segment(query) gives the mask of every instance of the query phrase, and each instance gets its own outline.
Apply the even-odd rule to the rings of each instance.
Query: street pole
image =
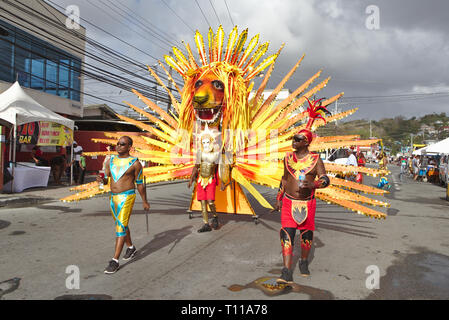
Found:
[[[169,101],[167,105],[167,113],[169,113],[171,108],[171,101],[170,96],[168,101]],[[172,83],[169,79],[168,84],[168,88],[171,93],[172,90]],[[170,77],[173,77],[172,67],[170,65],[169,72]],[[174,53],[170,52],[170,56],[174,55],[172,54]]]
[[[157,83],[154,88],[155,90],[155,101],[159,100],[158,99],[158,96]],[[152,66],[156,69],[155,70],[156,75],[158,75],[158,66],[159,65],[155,64]]]
[[[334,114],[337,114],[338,112],[338,101],[337,99],[335,106],[335,110]],[[336,120],[335,123],[336,126],[338,126],[338,120]]]
[[[372,121],[371,119],[369,123],[370,125],[370,140],[372,137]]]

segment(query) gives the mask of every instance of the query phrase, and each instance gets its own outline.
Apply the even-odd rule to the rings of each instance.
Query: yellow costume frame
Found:
[[[185,55],[180,49],[173,47],[174,56],[165,56],[166,63],[181,75],[184,81],[184,89],[180,89],[162,63],[160,65],[181,96],[181,101],[176,100],[167,86],[152,69],[148,67],[151,74],[168,93],[175,111],[170,114],[135,90],[132,90],[146,106],[160,116],[156,117],[142,109],[127,102],[128,106],[155,123],[156,127],[121,115],[116,115],[121,119],[137,126],[143,130],[153,134],[154,138],[143,137],[136,146],[135,156],[142,160],[150,161],[157,165],[143,170],[147,183],[183,179],[187,179],[192,171],[196,151],[193,142],[193,133],[194,115],[192,102],[195,79],[212,69],[225,86],[224,91],[225,108],[221,121],[222,149],[232,155],[230,165],[230,178],[238,195],[238,204],[222,210],[228,213],[254,214],[253,208],[239,212],[238,208],[245,208],[248,202],[241,186],[248,190],[264,208],[273,208],[251,183],[278,189],[283,172],[283,159],[286,153],[291,151],[291,139],[296,132],[307,125],[301,122],[307,118],[307,112],[297,113],[294,117],[289,116],[327,85],[330,77],[309,88],[313,82],[321,76],[321,70],[300,85],[286,98],[275,106],[274,101],[280,91],[291,77],[304,59],[304,54],[265,100],[262,95],[272,74],[275,62],[284,46],[275,53],[262,60],[269,47],[268,41],[259,45],[259,35],[254,36],[247,44],[248,32],[247,28],[239,34],[237,27],[232,28],[225,46],[225,35],[221,25],[215,34],[211,28],[207,36],[207,51],[202,35],[197,31],[194,37],[199,59],[195,58],[189,44],[185,43]],[[346,191],[350,189],[372,194],[383,195],[385,191],[372,187],[331,177],[331,185],[325,189],[316,190],[316,197],[324,201],[342,206],[358,213],[375,218],[386,218],[385,214],[367,207],[362,204],[387,207],[387,203]],[[365,140],[355,140],[353,136],[337,136],[333,137],[315,137],[308,150],[313,151],[354,146],[368,146],[378,143],[379,139]],[[388,173],[384,170],[378,170],[361,167],[350,167],[332,164],[325,164],[326,170],[329,176],[346,171],[376,175]],[[79,193],[62,200],[69,201],[84,199],[102,192],[94,184],[90,190],[85,187],[78,188]],[[356,108],[315,121],[311,130],[353,114],[357,109]],[[250,100],[249,95],[255,85],[251,80],[267,68],[264,78]],[[271,151],[269,144],[271,131],[277,131],[276,150]],[[322,102],[322,106],[327,106],[344,96],[342,92]],[[194,210],[198,205],[192,200],[188,209]],[[258,136],[259,131],[265,131],[262,143]],[[247,135],[228,133],[249,132]],[[267,172],[268,165],[272,169]]]

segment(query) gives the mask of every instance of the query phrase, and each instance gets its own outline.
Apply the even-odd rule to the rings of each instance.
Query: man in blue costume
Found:
[[[115,252],[114,256],[104,271],[105,273],[110,274],[115,273],[119,268],[119,258],[125,242],[128,248],[122,260],[129,260],[135,256],[137,251],[132,243],[130,231],[128,227],[129,220],[136,197],[135,188],[135,183],[143,202],[143,210],[149,210],[150,206],[147,200],[145,186],[143,181],[142,166],[137,157],[132,157],[129,153],[132,147],[133,141],[129,136],[123,136],[118,141],[116,149],[118,155],[112,155],[110,159],[105,166],[105,179],[97,175],[97,181],[105,184],[110,181],[111,196],[110,200],[111,212],[115,221],[116,229],[116,237]]]

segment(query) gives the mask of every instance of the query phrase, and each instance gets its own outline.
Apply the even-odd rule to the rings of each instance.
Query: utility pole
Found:
[[[372,137],[372,122],[370,119],[369,123],[370,127],[370,140]]]
[[[335,104],[335,108],[334,115],[338,113],[338,99]],[[338,120],[336,120],[335,123],[336,126],[338,126]]]
[[[155,93],[155,100],[157,103],[158,97],[157,82],[156,78],[155,81],[156,79],[156,83],[154,87]],[[153,66],[155,70],[155,74],[158,75],[158,65],[157,63],[153,65]]]
[[[169,113],[171,108],[171,101],[170,97],[168,97],[169,101],[167,105],[167,113]],[[172,83],[169,79],[168,88],[171,93],[172,89]],[[170,65],[169,72],[170,76],[173,77],[172,73],[174,72],[172,72],[172,68]],[[174,55],[172,54],[174,53],[170,52],[170,56]]]

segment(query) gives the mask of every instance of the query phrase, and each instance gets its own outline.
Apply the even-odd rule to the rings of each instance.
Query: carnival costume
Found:
[[[282,271],[282,276],[277,280],[280,282],[292,282],[292,272],[291,267],[293,252],[293,247],[296,230],[300,230],[301,260],[299,264],[302,275],[308,275],[308,257],[313,241],[313,232],[315,229],[315,217],[316,207],[315,190],[325,188],[329,186],[330,181],[327,175],[323,174],[314,182],[314,186],[308,199],[298,199],[286,193],[282,184],[278,193],[277,200],[282,201],[280,238],[283,257],[285,266]],[[308,152],[304,157],[299,160],[294,152],[288,152],[284,159],[284,165],[288,173],[298,184],[298,188],[302,188],[301,183],[309,173],[315,169],[320,158],[318,154]],[[323,115],[328,112],[326,108],[320,105],[320,99],[311,103],[308,100],[309,106],[307,110],[309,118],[305,128],[300,130],[297,135],[303,135],[307,142],[307,147],[313,140],[313,134],[311,128],[316,119],[321,119],[325,121]]]
[[[379,182],[377,186],[380,189],[385,187],[388,191],[391,187],[391,186],[389,183],[387,176],[387,174],[382,174],[380,178]],[[380,160],[379,161],[379,169],[385,171],[387,171],[387,167],[386,162],[387,161],[386,156],[382,154],[382,156]]]
[[[128,228],[129,217],[130,217],[136,197],[135,189],[131,189],[120,193],[111,193],[110,200],[111,213],[115,221],[116,229],[116,236],[119,237],[126,236],[126,232]],[[113,178],[116,183],[123,175],[139,158],[134,157],[120,158],[117,156],[113,155],[110,160],[110,169],[112,180]],[[136,184],[143,184],[142,170],[136,180]]]
[[[313,230],[315,229],[314,220],[316,204],[316,200],[314,196],[314,191],[309,200],[299,200],[286,193],[283,194],[282,200],[281,223],[283,228],[289,227],[290,228]],[[309,154],[305,157],[299,160],[297,159],[295,154],[293,152],[286,154],[285,161],[285,165],[289,174],[291,174],[297,181],[300,179],[300,175],[305,175],[314,169],[319,158],[319,155],[315,154]]]
[[[304,57],[303,55],[268,97],[264,98],[263,93],[274,68],[274,64],[284,45],[278,51],[258,63],[268,50],[268,42],[259,44],[259,35],[254,36],[248,43],[248,29],[239,34],[236,26],[230,33],[226,45],[224,31],[220,25],[216,33],[209,29],[206,47],[200,32],[196,32],[194,38],[199,59],[196,59],[189,44],[184,43],[187,56],[177,48],[173,48],[174,56],[165,55],[165,62],[182,76],[185,86],[180,89],[163,64],[159,63],[170,81],[170,85],[164,84],[156,73],[148,66],[150,73],[167,92],[173,106],[173,112],[167,112],[135,90],[132,90],[148,108],[158,114],[158,118],[134,105],[127,103],[129,107],[150,120],[155,126],[117,114],[120,119],[128,122],[147,132],[136,138],[134,145],[136,149],[133,155],[157,165],[142,170],[148,183],[189,178],[194,167],[197,150],[194,141],[194,133],[200,133],[205,122],[220,132],[222,160],[219,165],[219,179],[228,185],[224,192],[217,189],[216,204],[218,212],[255,214],[240,186],[245,187],[264,208],[273,208],[251,183],[278,189],[283,173],[283,160],[286,154],[291,151],[291,137],[307,125],[300,123],[307,117],[307,112],[299,112],[302,105],[310,98],[327,85],[330,77],[309,88],[321,74],[321,70],[295,89],[289,96],[277,104],[273,103],[278,94],[297,69]],[[333,177],[348,172],[360,173],[377,176],[384,171],[363,167],[353,167],[325,162],[325,168],[330,177],[330,184],[327,188],[315,190],[315,198],[342,206],[358,213],[375,218],[385,218],[386,214],[362,205],[388,206],[388,203],[372,199],[346,190],[353,189],[366,193],[382,195],[387,191]],[[367,140],[356,140],[357,136],[336,136],[332,137],[315,137],[309,147],[309,151],[315,152],[352,146],[368,146],[378,143],[379,139]],[[212,84],[221,83],[222,99],[215,99],[213,103],[202,103],[203,96],[198,95],[197,86],[200,80],[208,80]],[[82,192],[62,199],[68,201],[84,199],[109,190],[105,185],[104,191],[98,189],[98,185],[94,183],[74,189]],[[338,120],[354,113],[357,108],[316,120],[310,131],[332,121]],[[119,134],[105,133],[107,139],[91,139],[96,142],[114,144]],[[252,80],[268,67],[260,86],[254,90]],[[340,98],[343,92],[321,102],[322,106],[327,106]],[[181,98],[179,102],[173,95],[170,86],[175,87]],[[105,155],[109,153],[85,153],[91,156]],[[191,207],[196,206],[193,200]]]
[[[218,165],[221,154],[216,143],[215,142],[214,133],[206,124],[206,128],[199,137],[199,140],[201,144],[201,148],[197,155],[197,169],[198,174],[196,188],[197,199],[201,204],[201,211],[204,225],[198,232],[210,231],[209,221],[207,208],[208,205],[213,216],[212,223],[212,228],[218,228],[218,218],[215,203],[215,195],[219,180],[218,173]]]

